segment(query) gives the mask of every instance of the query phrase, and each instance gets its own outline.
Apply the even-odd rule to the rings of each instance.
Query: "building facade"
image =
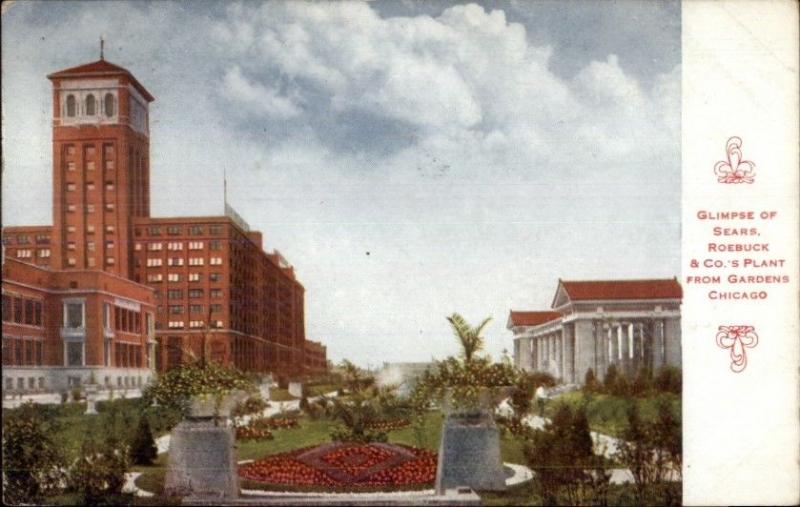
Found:
[[[514,335],[514,360],[516,365],[524,370],[547,372],[567,383],[583,384],[586,373],[590,368],[601,380],[605,376],[609,366],[614,364],[618,370],[632,376],[641,368],[656,369],[664,365],[681,366],[681,343],[680,310],[683,292],[676,278],[653,280],[559,281],[550,311],[510,311],[507,325]]]
[[[120,364],[162,370],[202,356],[249,371],[273,373],[281,377],[300,377],[307,370],[306,351],[310,350],[312,365],[318,365],[325,348],[308,344],[304,328],[304,288],[296,278],[292,267],[278,252],[267,253],[263,249],[261,232],[251,230],[227,204],[222,216],[162,218],[150,217],[150,171],[149,104],[155,99],[128,70],[102,60],[49,74],[53,92],[53,225],[3,227],[4,266],[3,295],[4,366],[13,367],[74,367],[67,352],[36,352],[37,342],[48,343],[46,328],[63,316],[57,303],[46,303],[49,294],[60,294],[57,282],[72,276],[86,294],[102,293],[126,302],[147,320],[147,327],[135,317],[125,318],[139,332],[152,328],[154,335],[143,351],[120,355]],[[9,299],[9,316],[16,316],[16,293],[29,294],[29,300],[42,302],[41,324],[28,332],[18,327],[32,325],[6,319],[6,293]],[[93,335],[102,336],[107,328],[123,334],[131,330],[89,326],[81,339],[60,331],[48,339],[85,342],[84,366],[99,366]],[[22,364],[6,365],[6,325],[13,340],[7,343],[15,364],[19,338]],[[124,339],[117,348],[112,340],[109,351],[115,359],[116,349],[124,350]],[[37,390],[41,374],[25,379],[25,387],[32,377]],[[85,303],[95,309],[94,300],[88,296]],[[24,296],[22,319],[27,319],[26,304]],[[76,354],[78,346],[67,347]],[[30,340],[32,356],[27,355]]]
[[[152,291],[147,287],[115,275],[95,270],[50,270],[12,259],[6,259],[3,266],[2,310],[3,391],[63,391],[91,380],[109,387],[124,388],[140,387],[149,381],[153,372],[155,353],[155,308]]]

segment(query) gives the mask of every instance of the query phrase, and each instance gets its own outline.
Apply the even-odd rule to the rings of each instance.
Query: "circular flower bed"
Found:
[[[435,478],[437,462],[436,453],[403,445],[380,443],[362,444],[336,442],[269,456],[240,467],[239,474],[243,478],[272,485],[342,488],[349,489],[431,485]]]

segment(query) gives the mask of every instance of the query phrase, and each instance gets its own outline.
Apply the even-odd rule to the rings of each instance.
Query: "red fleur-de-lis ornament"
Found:
[[[725,349],[730,349],[730,356],[731,362],[730,367],[732,371],[738,373],[743,371],[747,365],[746,349],[756,347],[759,339],[755,331],[753,326],[741,325],[735,325],[731,326],[719,326],[716,338],[716,342],[719,347]]]
[[[755,163],[751,161],[743,159],[742,148],[743,143],[741,138],[734,136],[729,138],[726,144],[726,160],[719,161],[715,164],[714,169],[715,174],[719,183],[732,184],[746,183],[750,184],[754,182],[755,172]]]

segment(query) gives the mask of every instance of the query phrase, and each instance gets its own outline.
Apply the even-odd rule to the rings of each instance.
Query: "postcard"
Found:
[[[798,4],[789,0],[583,1],[518,0],[232,1],[16,1],[2,5],[2,285],[3,501],[15,505],[791,505],[800,504],[800,397]]]

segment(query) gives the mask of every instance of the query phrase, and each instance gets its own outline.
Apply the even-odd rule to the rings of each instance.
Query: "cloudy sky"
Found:
[[[458,351],[444,316],[456,311],[475,321],[492,315],[487,348],[494,356],[513,345],[505,324],[509,309],[548,309],[558,279],[673,277],[680,272],[680,6],[674,2],[535,2],[510,0],[473,3],[400,1],[356,3],[23,2],[5,6],[2,18],[3,166],[3,224],[51,223],[50,72],[97,59],[100,33],[106,37],[106,59],[130,69],[157,99],[151,106],[152,215],[158,216],[220,214],[223,170],[228,169],[230,203],[264,236],[267,249],[277,248],[293,263],[306,290],[307,337],[327,343],[331,359],[351,358],[362,365],[425,360]]]

